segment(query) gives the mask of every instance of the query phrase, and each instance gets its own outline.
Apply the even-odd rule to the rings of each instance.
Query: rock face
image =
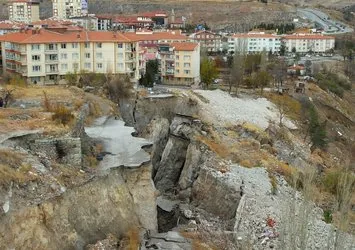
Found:
[[[159,164],[159,168],[154,178],[154,182],[158,190],[163,192],[172,191],[179,179],[181,171],[184,165],[185,161],[186,153],[189,141],[175,136],[170,136],[170,137],[162,155],[161,161]]]
[[[40,153],[46,155],[50,159],[56,160],[62,164],[68,164],[72,166],[78,167],[80,168],[82,164],[81,138],[63,137],[65,138],[51,139],[47,139],[35,140],[30,144],[30,148],[33,152]]]
[[[111,169],[108,175],[95,179],[84,185],[66,192],[60,197],[32,207],[25,207],[19,210],[12,211],[1,217],[0,236],[0,249],[81,249],[88,244],[94,243],[98,240],[106,238],[109,233],[120,237],[131,228],[137,227],[150,230],[154,233],[157,229],[157,222],[155,189],[151,179],[151,166],[144,166],[137,169]]]
[[[216,215],[225,220],[234,219],[238,205],[241,198],[241,194],[240,185],[234,185],[228,182],[222,173],[209,168],[201,168],[197,179],[193,186],[192,191],[192,201],[196,206]]]

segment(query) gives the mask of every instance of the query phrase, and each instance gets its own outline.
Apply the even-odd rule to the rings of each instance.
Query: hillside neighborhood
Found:
[[[194,249],[220,250],[269,249],[355,249],[355,31],[355,4],[342,1],[323,3],[316,1],[198,1],[134,1],[116,0],[109,3],[86,0],[7,0],[0,14],[0,249],[74,249],[105,250]]]

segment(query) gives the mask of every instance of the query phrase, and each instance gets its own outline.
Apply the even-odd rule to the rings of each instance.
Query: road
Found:
[[[316,23],[321,26],[324,30],[324,34],[336,34],[349,33],[354,32],[354,29],[353,29],[349,27],[345,24],[333,19],[326,14],[321,11],[314,9],[306,8],[308,9],[297,9],[297,14],[301,17],[312,21]]]

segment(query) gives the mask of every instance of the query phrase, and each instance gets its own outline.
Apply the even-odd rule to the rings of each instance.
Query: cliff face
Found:
[[[153,232],[157,230],[155,191],[151,178],[151,165],[133,169],[112,169],[105,177],[99,177],[84,185],[68,191],[61,196],[38,205],[9,212],[1,217],[0,236],[0,249],[81,249],[86,245],[105,238],[110,233],[119,237],[126,233],[130,228],[144,228]]]

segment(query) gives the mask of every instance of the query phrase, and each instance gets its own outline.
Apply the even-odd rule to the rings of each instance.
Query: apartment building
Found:
[[[5,71],[19,74],[26,78],[30,83],[46,84],[55,83],[64,78],[68,72],[76,73],[74,72],[86,71],[100,73],[127,74],[135,81],[139,79],[138,42],[134,37],[130,38],[125,37],[124,34],[114,32],[84,31],[59,33],[42,29],[37,30],[29,30],[16,33],[10,33],[0,37],[3,59],[2,65]]]
[[[331,36],[328,36],[320,34],[294,34],[292,35],[284,35],[282,41],[286,48],[286,52],[291,52],[295,50],[299,53],[306,53],[310,52],[319,53],[323,53],[328,51],[334,49],[335,45],[335,38]]]
[[[159,68],[162,82],[166,84],[191,85],[199,83],[200,79],[200,46],[198,43],[186,42],[178,42],[180,43],[160,44],[158,52]]]
[[[222,43],[222,36],[213,32],[205,30],[202,30],[197,32],[190,35],[190,39],[194,41],[199,43],[201,48],[202,49],[206,50],[208,52],[218,52],[222,51],[223,46]]]
[[[281,43],[281,37],[274,34],[267,34],[263,32],[257,33],[242,33],[236,34],[228,38],[228,52],[231,53],[239,52],[250,53],[259,53],[264,51],[268,52],[277,53],[280,51]]]
[[[88,0],[52,0],[53,10],[53,16],[62,19],[67,19],[71,17],[79,16],[83,16],[88,14]]]
[[[14,21],[26,23],[30,23],[34,21],[38,21],[40,19],[39,14],[39,9],[40,1],[38,0],[10,0],[8,3],[9,21]]]

